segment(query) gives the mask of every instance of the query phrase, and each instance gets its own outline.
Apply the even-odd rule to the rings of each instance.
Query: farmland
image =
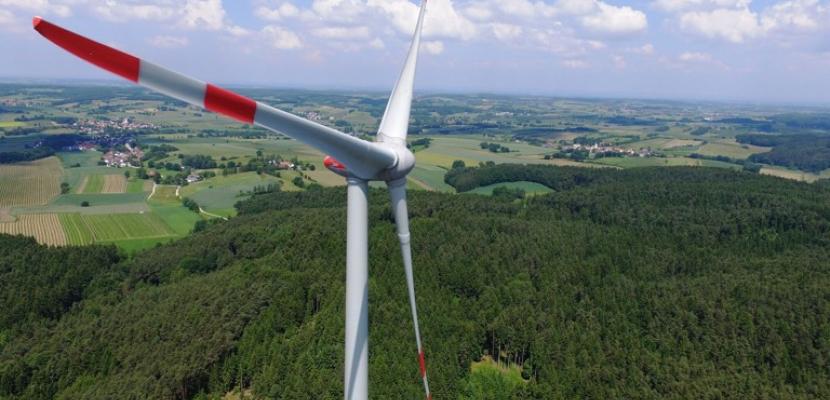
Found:
[[[40,244],[55,245],[60,245],[73,244],[68,241],[61,226],[61,222],[57,214],[28,214],[19,216],[14,222],[0,222],[0,233],[25,235],[34,237]]]
[[[47,138],[78,131],[79,127],[62,122],[73,119],[107,124],[110,138],[128,138],[110,146],[84,146],[83,151],[56,149],[56,156],[32,162],[0,165],[0,218],[9,230],[34,231],[25,225],[54,217],[63,225],[67,243],[113,242],[130,251],[188,234],[197,220],[235,216],[234,203],[247,198],[254,189],[277,185],[281,191],[301,191],[312,185],[342,186],[345,179],[323,168],[324,154],[292,139],[257,128],[238,124],[212,114],[176,103],[142,90],[111,87],[35,87],[0,85],[0,96],[29,104],[14,114],[0,114],[0,134],[33,126],[41,130],[35,134],[0,136],[0,151],[26,151],[38,146]],[[469,166],[506,163],[553,165],[620,169],[660,166],[695,166],[740,169],[747,167],[760,173],[809,182],[830,177],[830,170],[806,172],[781,166],[753,165],[747,160],[774,149],[738,140],[763,128],[766,134],[777,135],[776,129],[792,129],[790,108],[629,100],[617,101],[531,97],[444,95],[418,95],[413,106],[410,141],[418,164],[407,178],[409,189],[455,193],[455,189],[444,182],[444,176],[457,160]],[[312,120],[372,140],[385,105],[385,93],[342,93],[251,89],[242,91],[253,97]],[[101,158],[107,151],[126,151],[126,141],[145,150],[155,147],[164,150],[142,164],[141,178],[137,168],[109,168]],[[533,195],[544,193],[548,190],[522,181],[501,185]],[[821,126],[822,110],[798,110],[814,126]],[[204,212],[196,213],[182,206],[184,197],[196,202]],[[265,170],[265,166],[287,161],[294,166]],[[482,187],[472,192],[490,195],[496,187]],[[212,164],[185,165],[186,160],[200,159]],[[205,176],[199,182],[185,182],[190,174]],[[137,233],[123,229],[129,221],[138,225]],[[576,158],[572,150],[580,145],[583,152]],[[584,150],[592,144],[605,150]],[[372,187],[384,187],[383,183],[373,182]],[[19,117],[27,122],[10,121]]]
[[[43,205],[60,193],[59,180],[62,172],[59,161],[54,157],[44,159],[32,162],[8,165],[0,165],[0,207]]]
[[[74,214],[66,213],[60,215],[60,220],[66,235],[69,244],[83,244],[117,242],[125,240],[142,239],[156,239],[173,237],[177,234],[158,216],[153,213],[121,214],[106,214],[100,215],[88,214]]]

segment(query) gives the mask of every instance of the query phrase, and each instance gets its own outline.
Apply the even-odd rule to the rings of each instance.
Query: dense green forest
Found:
[[[830,399],[830,188],[728,170],[699,168],[653,168],[620,170],[509,166],[454,169],[447,180],[461,191],[480,185],[517,180],[541,182],[556,192],[524,199],[412,192],[410,198],[417,292],[431,386],[436,399],[508,398],[513,399],[604,398],[690,399],[747,398]],[[0,236],[0,399],[218,398],[240,388],[256,398],[313,399],[342,397],[345,190],[316,188],[308,191],[264,193],[239,204],[239,217],[202,225],[189,237],[122,260],[112,247],[44,248],[27,239]],[[385,190],[372,190],[370,217],[370,392],[377,399],[423,398],[398,246]],[[500,376],[498,370],[470,368],[487,354],[522,372],[520,382]]]
[[[766,135],[758,134],[748,134],[746,135],[738,135],[736,139],[741,143],[747,143],[760,146],[773,146],[772,151],[750,155],[749,160],[753,162],[763,163],[799,169],[810,172],[818,173],[825,169],[830,168],[830,136],[823,134]]]

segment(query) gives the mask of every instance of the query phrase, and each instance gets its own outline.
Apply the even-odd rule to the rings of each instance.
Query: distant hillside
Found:
[[[704,398],[830,398],[830,202],[830,189],[746,173],[704,168],[648,168],[617,171],[534,167],[532,174],[515,165],[456,171],[456,182],[495,183],[474,174],[513,176],[538,183],[534,176],[557,176],[546,183],[555,193],[515,201],[497,197],[413,192],[410,199],[417,290],[431,386],[436,399],[510,398],[515,399],[593,398],[699,399]],[[240,216],[204,226],[185,239],[119,260],[112,247],[44,248],[27,239],[0,237],[0,399],[216,398],[243,389],[257,398],[311,399],[342,398],[345,190],[336,188],[261,195],[239,204]],[[370,330],[370,391],[376,399],[414,399],[422,396],[402,268],[386,191],[371,191]],[[17,286],[29,273],[39,277],[24,288]],[[80,279],[67,275],[84,265]]]

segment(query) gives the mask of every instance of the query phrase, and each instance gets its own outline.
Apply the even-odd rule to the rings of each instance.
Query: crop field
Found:
[[[46,204],[51,199],[60,193],[60,179],[62,172],[59,160],[54,156],[33,162],[0,165],[0,207],[23,206],[29,206]]]
[[[152,181],[146,180],[133,179],[126,182],[126,193],[139,193],[150,192],[153,184]]]
[[[176,196],[177,186],[171,185],[157,185],[155,191],[148,198],[148,200],[155,203],[159,202],[166,203],[179,203],[180,201],[178,197]]]
[[[451,192],[456,190],[452,187],[444,182],[444,176],[447,171],[444,167],[426,164],[424,165],[416,165],[415,167],[408,177],[410,188],[434,191]]]
[[[146,213],[90,215],[78,214],[60,214],[60,220],[69,244],[83,244],[107,242],[116,242],[122,240],[163,238],[176,236],[175,232],[157,215],[151,212]]]
[[[97,161],[102,157],[102,153],[98,151],[90,150],[88,151],[83,151],[61,152],[57,154],[65,168],[93,167],[97,167]]]
[[[521,189],[528,195],[539,195],[553,192],[553,190],[546,186],[535,182],[521,181],[516,182],[512,182],[498,183],[480,187],[464,193],[468,193],[486,195],[492,195],[495,188],[500,187],[505,187],[509,189]]]
[[[78,193],[89,194],[94,194],[101,193],[103,189],[104,185],[105,175],[88,175],[82,182],[78,188]]]
[[[127,181],[124,175],[105,175],[102,190],[101,188],[101,193],[125,193],[127,188]]]
[[[13,234],[17,234],[34,237],[38,242],[42,244],[59,246],[68,244],[67,238],[61,226],[61,223],[57,214],[26,214],[18,217],[16,221],[12,222],[0,222],[0,233]]]
[[[191,232],[196,222],[203,219],[200,215],[190,210],[179,204],[152,204],[151,208],[154,214],[158,216],[178,235],[184,236]]]
[[[240,196],[240,192],[252,191],[255,185],[264,186],[275,183],[281,183],[280,179],[267,175],[258,175],[254,172],[247,172],[224,177],[220,176],[201,182],[182,187],[181,192],[181,197],[188,197],[194,200],[206,211],[225,216],[236,214],[233,206],[236,202],[248,196]],[[288,182],[297,174],[285,171],[281,173]],[[287,189],[286,184],[282,182],[283,188]]]
[[[734,141],[721,141],[717,142],[710,142],[700,147],[698,153],[709,156],[716,156],[721,155],[736,159],[745,159],[753,154],[766,152],[770,150],[770,148],[745,144],[741,144]]]
[[[0,128],[12,128],[25,126],[25,123],[16,121],[0,121]]]

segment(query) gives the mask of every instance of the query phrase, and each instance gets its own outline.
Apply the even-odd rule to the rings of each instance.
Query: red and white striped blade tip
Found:
[[[32,24],[34,29],[37,29],[38,26],[42,20],[43,19],[39,16],[34,16],[32,20]]]

